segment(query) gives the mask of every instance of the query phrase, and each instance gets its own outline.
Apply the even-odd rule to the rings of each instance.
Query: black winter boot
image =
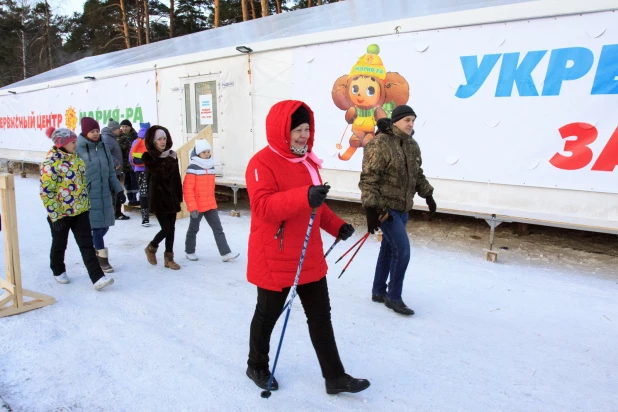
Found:
[[[391,301],[387,298],[384,300],[385,306],[393,310],[398,313],[405,315],[414,315],[415,312],[411,309],[402,301]]]
[[[325,379],[326,390],[327,394],[338,394],[343,392],[356,393],[360,392],[366,389],[370,386],[370,382],[365,379],[358,379],[354,378],[347,374],[344,374],[342,377],[334,379]]]
[[[247,369],[246,374],[259,388],[263,389],[267,389],[269,381],[271,374],[268,369],[255,369],[249,366]],[[271,386],[271,390],[278,390],[278,384],[277,380],[273,376],[273,381]]]
[[[372,295],[372,301],[375,302],[380,303],[384,303],[385,299],[385,297],[380,295]]]
[[[147,208],[143,208],[141,209],[142,221],[142,226],[144,227],[148,227],[150,226],[149,219],[149,211]]]

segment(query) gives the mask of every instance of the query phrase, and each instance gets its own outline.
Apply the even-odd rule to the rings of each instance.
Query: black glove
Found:
[[[199,213],[198,210],[195,210],[190,212],[190,217],[193,219],[197,219],[199,217]]]
[[[61,219],[63,218],[51,223],[52,230],[57,231],[57,232],[62,231],[65,227],[66,222],[65,219]]]
[[[386,220],[387,221],[392,222],[393,218],[388,212],[384,210],[380,210],[376,208],[366,208],[367,221],[368,231],[370,234],[374,234],[376,230],[380,227],[382,221]]]
[[[310,186],[308,193],[308,198],[309,204],[311,208],[316,208],[322,205],[322,204],[326,198],[329,191],[330,187],[329,185],[320,185],[318,186]]]
[[[367,208],[366,211],[367,223],[368,231],[370,234],[374,234],[377,229],[378,229],[380,225],[379,214],[378,209],[374,208]]]
[[[127,199],[125,194],[124,192],[120,192],[117,194],[117,198],[120,203],[123,204],[125,203]]]
[[[344,241],[351,237],[355,230],[353,226],[351,224],[345,223],[340,227],[338,236],[340,239]]]
[[[434,200],[432,195],[428,196],[427,196],[425,200],[429,210],[429,216],[431,217],[436,213],[437,207],[435,200]]]

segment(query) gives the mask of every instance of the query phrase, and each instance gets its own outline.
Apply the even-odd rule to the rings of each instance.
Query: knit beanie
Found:
[[[310,125],[310,117],[309,113],[306,108],[302,105],[292,114],[291,119],[291,126],[290,130],[293,130],[302,124],[306,123]]]
[[[153,142],[155,142],[160,139],[164,139],[163,138],[167,139],[167,135],[165,131],[161,129],[156,129],[154,137]]]
[[[129,126],[131,128],[133,127],[131,122],[127,119],[125,119],[120,122],[120,126]]]
[[[108,122],[107,126],[112,132],[119,129],[120,128],[120,124],[116,121],[115,120],[110,118]]]
[[[68,144],[77,140],[76,134],[70,130],[65,128],[60,128],[56,129],[52,127],[46,128],[46,134],[52,141],[54,145],[58,149]]]
[[[384,81],[386,77],[386,70],[381,58],[379,56],[380,49],[378,45],[372,44],[367,47],[367,53],[361,57],[351,70],[349,75],[350,77],[361,76],[364,76],[374,77]]]
[[[394,123],[408,116],[415,116],[416,118],[416,113],[414,112],[412,108],[406,105],[400,105],[395,108],[392,112],[391,119],[393,123]]]
[[[203,152],[203,151],[208,150],[212,151],[211,145],[209,144],[208,140],[204,139],[196,139],[195,142],[195,151],[197,155],[198,155]]]
[[[151,127],[150,123],[141,123],[140,121],[140,129],[138,132],[138,137],[140,138],[144,138],[148,129]]]
[[[100,130],[100,128],[99,123],[94,119],[89,117],[83,117],[80,122],[81,126],[81,134],[85,137],[93,130],[98,129],[96,130]]]

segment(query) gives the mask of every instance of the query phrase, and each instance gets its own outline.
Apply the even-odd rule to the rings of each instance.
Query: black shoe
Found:
[[[347,374],[344,374],[342,377],[334,379],[325,379],[326,390],[327,394],[338,394],[343,392],[356,393],[360,392],[366,389],[370,386],[370,382],[365,379],[358,379],[354,378]]]
[[[143,219],[142,222],[142,226],[145,227],[149,227],[150,225],[149,220],[147,219]]]
[[[131,218],[128,216],[123,214],[119,214],[121,215],[116,216],[116,220],[128,220]]]
[[[267,390],[271,374],[268,369],[254,369],[248,366],[246,374],[259,388]],[[271,386],[271,390],[278,390],[278,384],[277,379],[273,377],[272,385]]]
[[[406,306],[406,304],[402,301],[391,301],[387,298],[385,298],[385,306],[393,310],[398,313],[405,315],[412,315],[415,313],[413,310]]]
[[[373,295],[372,293],[372,301],[375,302],[380,303],[384,303],[385,299],[385,297],[380,295]]]

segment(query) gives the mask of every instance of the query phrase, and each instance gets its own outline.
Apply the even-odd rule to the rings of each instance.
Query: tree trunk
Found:
[[[256,16],[255,6],[254,1],[256,0],[248,0],[246,1],[250,1],[252,13],[252,18],[254,19],[258,18]]]
[[[175,0],[170,0],[170,38],[173,38],[174,36],[174,4]]]
[[[24,30],[20,30],[21,34],[22,52],[23,76],[24,81],[27,77],[27,72],[26,67],[27,63],[26,52],[26,36]]]
[[[308,8],[312,7],[312,0],[308,0],[308,7],[307,5]]]
[[[50,22],[49,5],[47,1],[48,0],[45,0],[45,13],[46,17],[45,30],[45,46],[47,50],[48,59],[49,63],[49,70],[53,70],[53,62],[51,50],[51,41],[49,32]]]
[[[262,17],[267,17],[269,14],[269,9],[268,0],[261,0]]]
[[[144,9],[143,11],[145,18],[145,36],[146,44],[150,44],[150,34],[149,30],[150,28],[149,11],[148,4],[148,0],[143,0]]]
[[[277,14],[281,14],[281,2],[280,0],[276,0],[276,6]]]
[[[214,20],[214,27],[216,28],[220,27],[220,1],[218,0],[214,0],[214,7],[215,11]]]
[[[317,0],[317,4],[318,6],[323,4],[322,0]]]
[[[126,47],[127,49],[131,48],[130,40],[129,35],[129,31],[125,9],[125,5],[124,0],[119,0],[119,4],[121,11],[121,18],[123,27],[123,31]]]
[[[136,24],[137,38],[137,42],[138,46],[142,45],[142,32],[143,24],[141,8],[140,0],[135,0],[136,4]]]
[[[241,5],[242,11],[243,21],[248,21],[248,9],[246,1],[248,0],[241,0]]]

